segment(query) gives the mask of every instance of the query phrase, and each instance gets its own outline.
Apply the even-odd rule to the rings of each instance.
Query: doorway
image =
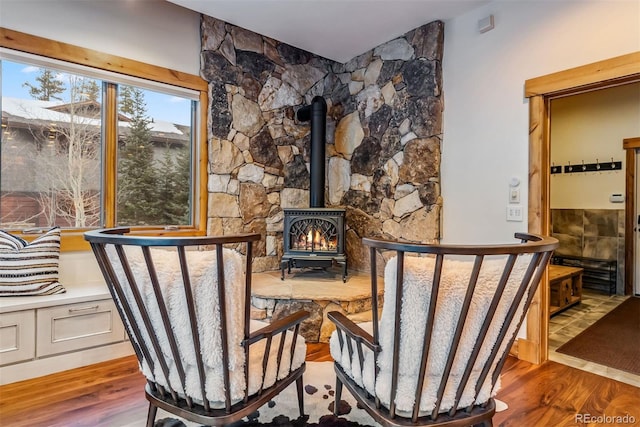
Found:
[[[625,232],[624,228],[626,208],[633,208],[632,195],[625,200],[626,187],[624,163],[626,153],[622,143],[625,137],[640,135],[640,83],[631,83],[624,85],[591,91],[552,99],[550,103],[550,161],[555,167],[550,176],[550,218],[552,226],[551,234],[560,240],[560,246],[555,252],[556,263],[583,267],[583,287],[607,294],[630,294],[625,289]]]
[[[640,81],[640,51],[630,54],[525,81],[525,95],[529,100],[529,177],[528,228],[529,232],[550,235],[550,109],[551,99],[559,96],[576,94],[592,90],[636,82]],[[541,363],[548,359],[549,305],[549,296],[548,277],[545,277],[534,299],[533,305],[527,316],[527,338],[519,341],[518,357],[533,363]],[[625,234],[628,234],[629,223],[625,223]],[[629,274],[627,267],[625,275]]]
[[[566,267],[552,266],[549,271],[556,275],[559,268],[576,268],[581,287],[574,282],[569,300],[576,304],[555,308],[566,297],[561,286],[566,282],[552,281],[550,302],[553,312],[549,320],[548,354],[550,360],[571,366],[582,367],[605,376],[613,368],[628,364],[611,355],[625,354],[626,341],[615,341],[615,333],[610,338],[598,342],[599,332],[592,332],[604,327],[616,330],[626,324],[628,316],[621,318],[613,313],[616,322],[601,319],[610,312],[624,312],[626,306],[617,308],[629,297],[625,295],[625,242],[624,227],[627,201],[624,197],[626,181],[623,165],[626,154],[622,142],[625,137],[640,134],[640,83],[632,83],[550,99],[550,156],[553,168],[550,178],[551,235],[561,241],[555,252],[554,261]],[[597,345],[577,351],[578,334],[590,334]],[[617,378],[624,381],[633,381],[631,376],[621,372]],[[598,323],[597,329],[589,328]],[[629,194],[640,194],[632,190]],[[576,358],[581,360],[577,366]]]

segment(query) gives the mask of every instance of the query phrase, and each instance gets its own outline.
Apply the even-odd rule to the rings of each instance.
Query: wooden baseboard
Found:
[[[518,339],[516,339],[513,344],[509,352],[510,355],[514,357],[518,358],[519,351],[518,346]]]
[[[540,364],[543,360],[539,351],[540,347],[539,343],[533,342],[524,338],[517,339],[517,355],[518,359],[526,361],[535,364]]]

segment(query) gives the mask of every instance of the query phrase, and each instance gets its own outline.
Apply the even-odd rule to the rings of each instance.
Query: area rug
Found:
[[[300,419],[297,401],[297,394],[295,382],[288,387],[273,400],[246,419],[235,424],[239,426],[279,426],[283,427],[292,426],[320,426],[324,427],[335,426],[353,427],[378,425],[363,409],[359,409],[356,402],[347,389],[343,387],[342,400],[339,410],[340,417],[333,416],[333,409],[335,389],[335,376],[333,362],[307,362],[304,377],[304,408],[306,416]],[[195,427],[200,425],[190,422],[176,420],[174,416],[158,410],[155,427]]]
[[[294,382],[274,399],[247,419],[237,422],[233,426],[260,426],[299,427],[306,426],[317,427],[345,427],[378,426],[365,410],[358,408],[357,402],[344,386],[339,407],[339,416],[334,416],[333,411],[335,388],[335,377],[333,362],[307,362],[304,377],[304,401],[305,417],[299,417],[296,388]],[[176,419],[173,415],[159,410],[156,419],[155,427],[201,427],[197,424]],[[507,409],[505,403],[496,400],[497,412]]]
[[[568,355],[634,374],[640,376],[640,298],[631,297],[572,339],[560,347],[555,351]]]

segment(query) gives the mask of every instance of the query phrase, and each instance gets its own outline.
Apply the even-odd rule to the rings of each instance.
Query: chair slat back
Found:
[[[499,375],[530,305],[553,250],[557,247],[557,240],[518,232],[515,237],[521,241],[517,244],[477,246],[409,244],[372,239],[362,239],[370,248],[371,267],[373,352],[369,352],[374,364],[368,364],[362,354],[362,343],[357,343],[360,377],[369,391],[373,390],[377,408],[386,407],[391,418],[401,415],[415,422],[426,414],[435,421],[444,414],[452,418],[461,410],[470,411],[474,406],[486,403],[499,380]],[[382,316],[378,316],[379,299],[376,269],[377,251],[390,251],[395,255],[387,264],[385,271],[385,289]],[[353,357],[352,340],[338,335],[341,349],[346,344],[351,361]],[[367,374],[373,377],[373,384],[367,384]],[[358,367],[351,362],[351,369]],[[373,369],[372,375],[366,369]]]
[[[234,387],[243,387],[242,393],[246,402],[249,387],[248,362],[251,282],[251,267],[252,243],[260,239],[259,234],[218,237],[179,237],[173,238],[130,235],[127,228],[86,232],[85,237],[90,243],[132,342],[141,368],[153,390],[164,396],[170,396],[177,406],[182,398],[190,409],[197,403],[210,411],[210,400],[222,403],[228,413],[234,401]],[[246,246],[246,264],[242,263],[240,255],[228,249],[223,245],[239,243]],[[230,371],[242,371],[244,384],[235,386],[230,377]],[[216,364],[222,379],[214,378]],[[204,251],[199,249],[212,246],[214,250]],[[238,301],[244,309],[238,310]],[[234,306],[227,306],[230,300]]]

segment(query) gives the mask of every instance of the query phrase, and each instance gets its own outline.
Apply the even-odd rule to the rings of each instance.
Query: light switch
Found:
[[[508,205],[506,209],[506,217],[507,221],[510,221],[519,222],[523,221],[523,213],[522,206],[520,205]]]
[[[520,192],[519,188],[510,188],[509,191],[509,203],[519,203],[520,201]]]

